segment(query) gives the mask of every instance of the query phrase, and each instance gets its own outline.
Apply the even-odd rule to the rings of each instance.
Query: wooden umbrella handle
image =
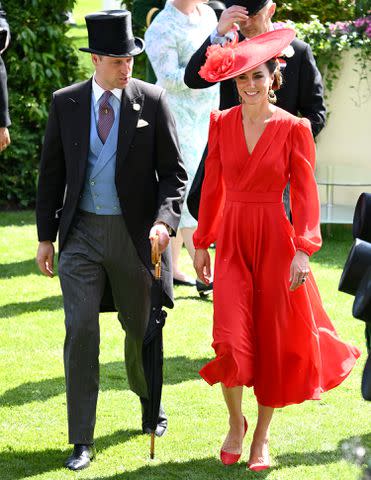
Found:
[[[152,264],[154,265],[155,269],[155,278],[160,280],[161,276],[161,255],[159,247],[159,236],[157,235],[153,238],[152,245],[151,254]]]

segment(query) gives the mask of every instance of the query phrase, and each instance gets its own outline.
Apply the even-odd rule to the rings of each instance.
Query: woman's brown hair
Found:
[[[272,59],[268,61],[267,60],[266,65],[269,71],[269,73],[274,75],[273,83],[271,88],[269,92],[269,102],[275,104],[277,100],[276,96],[274,92],[280,88],[282,84],[282,75],[280,70],[279,61],[276,59]]]

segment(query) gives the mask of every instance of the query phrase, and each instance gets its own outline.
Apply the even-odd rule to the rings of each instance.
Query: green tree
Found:
[[[327,21],[334,22],[344,20],[350,20],[354,18],[355,12],[355,0],[329,0],[325,1],[321,0],[288,0],[283,2],[277,1],[277,13],[274,19],[284,20],[288,19],[297,22],[305,22],[310,21],[312,15],[316,15],[322,23]],[[371,0],[360,0],[365,3]]]
[[[77,80],[80,76],[77,53],[70,39],[65,35],[68,27],[65,23],[66,17],[64,12],[72,10],[76,0],[7,0],[2,0],[2,4],[7,13],[12,35],[11,45],[3,56],[8,72],[8,81],[10,112],[12,122],[11,135],[12,145],[1,155],[0,168],[0,207],[28,207],[34,205],[37,172],[43,136],[52,92]]]

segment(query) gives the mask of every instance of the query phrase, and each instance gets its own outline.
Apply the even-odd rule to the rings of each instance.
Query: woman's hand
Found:
[[[196,249],[193,263],[198,277],[201,281],[208,285],[209,285],[211,278],[210,257],[209,253],[207,249]]]
[[[298,250],[295,255],[292,261],[290,269],[290,280],[291,284],[289,288],[291,292],[295,290],[299,287],[305,283],[306,279],[309,274],[310,270],[309,265],[309,257],[304,251]]]

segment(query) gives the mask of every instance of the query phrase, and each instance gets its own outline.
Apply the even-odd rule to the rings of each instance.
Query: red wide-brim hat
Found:
[[[238,43],[234,41],[227,43],[223,46],[219,45],[212,45],[208,47],[206,54],[207,58],[205,63],[199,71],[199,75],[204,79],[213,83],[233,78],[245,72],[253,69],[273,58],[279,57],[295,38],[295,30],[288,28],[273,30],[252,38],[244,40]]]

